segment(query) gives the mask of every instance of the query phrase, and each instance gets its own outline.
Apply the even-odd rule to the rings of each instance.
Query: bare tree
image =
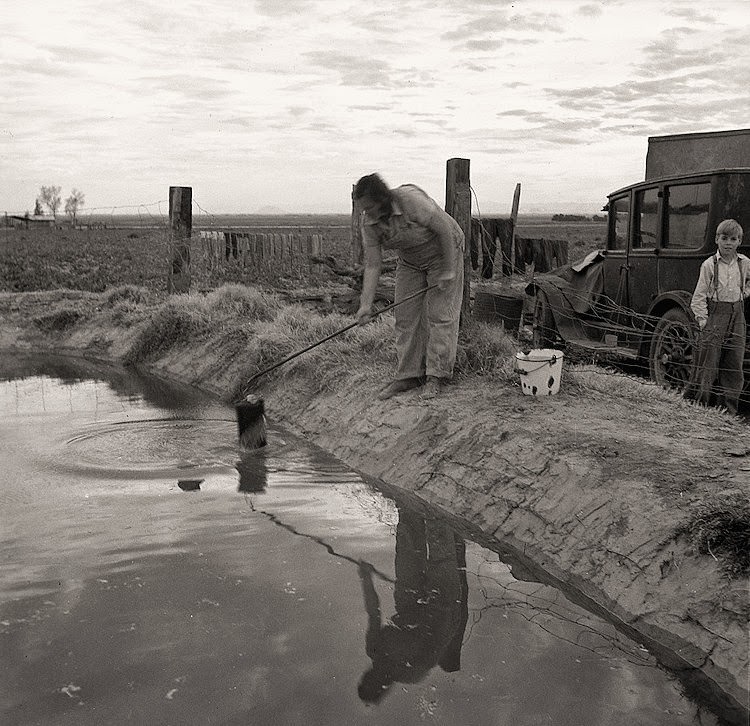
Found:
[[[66,199],[64,211],[71,217],[73,225],[75,226],[77,219],[77,213],[80,207],[84,205],[85,201],[85,197],[83,193],[73,187],[70,196]]]
[[[48,207],[54,218],[61,204],[61,187],[57,186],[41,186],[39,198],[42,204]]]

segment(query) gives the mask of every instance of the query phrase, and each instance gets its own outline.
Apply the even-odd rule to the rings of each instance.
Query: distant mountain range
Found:
[[[256,210],[253,214],[262,215],[286,215],[293,214],[285,210],[276,206],[271,205],[267,205]]]

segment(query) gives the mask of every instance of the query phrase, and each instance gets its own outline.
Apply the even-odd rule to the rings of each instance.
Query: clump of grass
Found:
[[[240,284],[226,284],[208,293],[205,299],[206,306],[210,314],[214,314],[241,322],[271,320],[277,314],[281,307],[281,303],[278,297],[272,293],[264,292],[255,288]]]
[[[187,295],[173,296],[162,305],[158,307],[142,325],[124,359],[125,363],[132,364],[151,359],[175,346],[190,343],[210,332],[210,317],[207,311],[204,298]]]
[[[279,375],[293,370],[298,373],[307,372],[321,391],[335,379],[354,372],[371,369],[380,364],[391,365],[395,357],[392,342],[392,324],[387,320],[378,320],[362,327],[354,327],[295,358],[278,370]],[[254,352],[257,356],[254,361],[255,371],[264,369],[294,353],[339,331],[353,323],[353,317],[336,313],[323,315],[298,305],[281,307],[274,320],[262,322],[255,326]]]
[[[117,325],[125,327],[131,327],[142,320],[146,314],[144,306],[131,300],[121,299],[113,304],[111,312],[111,319]]]
[[[511,383],[517,380],[515,369],[515,355],[519,348],[518,342],[500,327],[480,321],[470,321],[462,330],[459,336],[455,372],[460,375],[472,374],[486,376],[495,380]]]
[[[107,305],[114,307],[116,303],[123,301],[135,304],[145,304],[150,300],[151,294],[147,288],[140,286],[130,284],[126,284],[113,288],[106,293],[104,300]]]
[[[66,331],[75,325],[86,316],[81,311],[74,308],[64,307],[56,311],[33,318],[33,323],[41,330],[46,333]]]
[[[297,305],[281,308],[273,320],[263,322],[256,326],[256,334],[259,351],[258,366],[264,368],[300,349],[329,335],[348,323],[340,324],[344,317],[339,315],[323,316]]]
[[[731,579],[749,576],[750,572],[750,499],[744,492],[738,490],[713,495],[698,504],[687,521],[678,527],[677,535],[685,534],[698,552],[713,556],[719,563],[725,575]]]

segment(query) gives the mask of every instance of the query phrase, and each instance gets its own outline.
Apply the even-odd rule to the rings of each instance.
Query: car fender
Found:
[[[658,295],[652,302],[647,312],[650,322],[662,316],[666,310],[675,307],[679,307],[685,312],[689,319],[694,320],[694,315],[690,306],[692,294],[683,290],[673,290]],[[655,327],[655,322],[650,328]]]

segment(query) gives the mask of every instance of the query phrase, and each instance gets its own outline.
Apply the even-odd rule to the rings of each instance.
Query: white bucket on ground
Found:
[[[520,380],[523,394],[528,395],[541,396],[554,395],[559,391],[562,372],[563,352],[555,349],[532,349],[526,353],[522,352],[516,353],[516,369],[520,375]]]

